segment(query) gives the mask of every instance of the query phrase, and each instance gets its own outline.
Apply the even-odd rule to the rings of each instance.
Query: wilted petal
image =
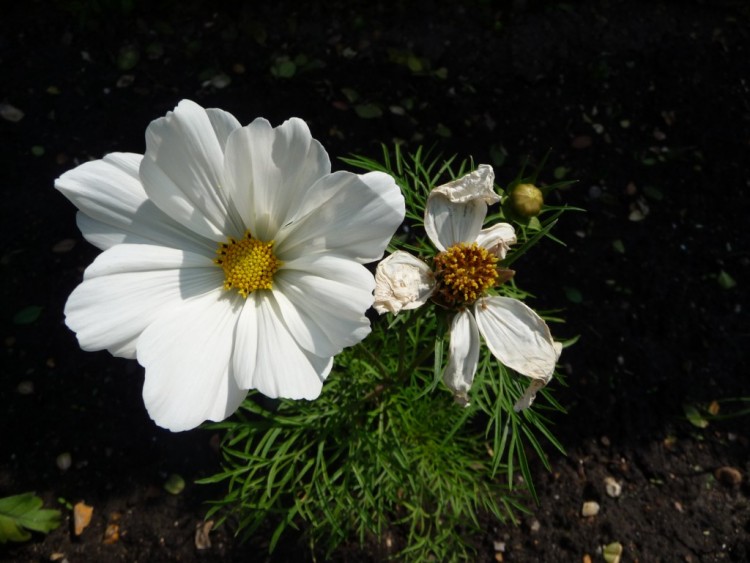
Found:
[[[476,240],[479,245],[485,248],[496,256],[500,261],[505,258],[510,246],[516,243],[517,240],[514,228],[509,223],[499,223],[487,229],[481,230]]]
[[[435,283],[432,271],[423,261],[404,251],[396,251],[378,264],[375,276],[375,294],[374,308],[381,314],[388,312],[396,314],[402,310],[408,310],[417,308],[424,304],[430,297],[434,290]]]
[[[532,379],[524,393],[514,405],[514,411],[519,412],[529,408],[533,403],[536,397],[537,392],[546,386],[547,382],[540,379]],[[562,350],[562,343],[555,341],[554,344],[555,352],[558,360]]]
[[[446,184],[437,187],[432,190],[430,197],[439,195],[444,197],[452,203],[462,204],[477,200],[482,201],[488,206],[500,201],[500,198],[494,190],[494,172],[491,166],[482,164],[474,171]]]
[[[443,380],[446,386],[452,390],[457,401],[461,404],[468,406],[468,393],[472,385],[476,371],[479,357],[480,341],[478,329],[474,317],[470,311],[464,310],[455,315],[451,325],[449,354],[448,363],[443,374]]]
[[[533,403],[539,390],[545,387],[545,381],[538,379],[532,379],[524,393],[515,404],[513,408],[515,412],[520,412],[530,407]]]
[[[424,221],[427,234],[435,246],[441,251],[460,242],[470,243],[476,240],[486,216],[488,205],[498,202],[500,198],[494,191],[494,172],[489,165],[481,165],[475,171],[451,182],[433,189],[427,199]]]
[[[478,327],[491,353],[506,366],[526,376],[548,382],[552,375],[557,358],[557,353],[547,324],[531,309],[519,300],[500,296],[481,298],[475,305],[475,311]]]

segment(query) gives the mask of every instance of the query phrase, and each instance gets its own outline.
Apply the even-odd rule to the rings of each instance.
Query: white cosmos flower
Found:
[[[394,313],[419,306],[431,298],[439,304],[456,312],[452,320],[448,363],[443,374],[443,380],[461,404],[468,404],[468,392],[472,385],[480,354],[480,335],[493,355],[506,366],[533,379],[528,389],[515,406],[516,410],[527,408],[533,401],[537,391],[550,381],[561,347],[552,339],[548,326],[533,310],[517,299],[487,294],[490,289],[508,280],[512,272],[497,268],[497,262],[505,257],[510,246],[517,241],[512,225],[501,223],[482,230],[488,205],[500,201],[493,188],[494,172],[489,165],[480,165],[477,170],[445,185],[433,189],[427,200],[424,219],[425,229],[431,241],[440,252],[434,259],[433,272],[427,264],[405,252],[399,250],[379,263],[376,274],[375,309],[382,313],[388,311]]]
[[[362,264],[378,260],[404,216],[404,199],[393,179],[384,173],[331,172],[328,155],[302,120],[293,118],[274,128],[262,118],[244,127],[229,113],[182,100],[174,111],[148,125],[145,155],[117,153],[81,165],[61,176],[54,185],[79,208],[78,225],[85,238],[103,251],[85,271],[82,283],[73,291],[65,307],[66,321],[85,350],[107,349],[116,356],[135,358],[145,367],[144,402],[155,423],[175,431],[193,428],[206,420],[220,421],[235,411],[251,388],[271,397],[315,399],[332,367],[332,358],[345,347],[358,343],[371,331],[365,312],[373,303],[374,278]]]

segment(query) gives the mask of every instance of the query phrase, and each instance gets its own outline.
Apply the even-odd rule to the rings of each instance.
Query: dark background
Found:
[[[61,553],[70,561],[199,561],[262,560],[267,538],[258,537],[241,546],[226,528],[212,532],[213,547],[198,552],[192,535],[205,510],[203,502],[222,493],[191,482],[218,469],[215,437],[204,430],[172,435],[153,426],[139,398],[144,374],[136,362],[80,351],[62,316],[64,301],[98,251],[83,241],[75,225],[75,208],[52,188],[55,177],[78,164],[112,151],[143,152],[145,126],[185,98],[230,111],[244,124],[261,115],[276,125],[292,115],[305,119],[333,158],[356,153],[378,158],[381,144],[401,140],[408,151],[422,144],[494,165],[500,185],[512,179],[526,157],[535,163],[552,150],[540,180],[575,179],[579,182],[550,202],[584,207],[588,212],[563,216],[556,233],[568,246],[544,242],[517,264],[519,284],[537,295],[530,304],[537,309],[563,308],[567,324],[552,327],[556,337],[582,336],[561,358],[569,388],[552,387],[569,414],[554,416],[556,433],[569,451],[567,457],[551,452],[551,473],[534,459],[541,503],[515,527],[485,518],[486,534],[472,538],[481,561],[581,561],[585,554],[601,561],[600,546],[618,540],[625,547],[624,561],[743,561],[750,558],[748,418],[730,418],[701,429],[686,421],[683,404],[702,408],[714,401],[750,395],[747,379],[749,251],[748,241],[750,118],[750,10],[741,1],[442,2],[379,2],[231,3],[58,0],[7,5],[0,19],[0,161],[2,198],[2,370],[0,374],[0,497],[35,490],[51,508],[83,500],[94,507],[93,524],[77,539],[67,526],[22,545],[0,546],[0,559],[37,562]],[[303,560],[311,556],[293,536],[271,560]],[[355,544],[343,546],[338,558],[356,562],[379,550],[375,540],[360,552]],[[189,481],[182,495],[169,496],[161,485],[174,472]],[[101,543],[105,525],[119,517],[121,538],[111,546]],[[606,475],[623,482],[623,494],[614,500],[603,491]],[[581,518],[581,504],[590,499],[602,504],[597,517]],[[55,461],[66,451],[73,465],[63,472]],[[720,402],[720,415],[739,410],[737,403]],[[16,121],[8,105],[24,112]]]

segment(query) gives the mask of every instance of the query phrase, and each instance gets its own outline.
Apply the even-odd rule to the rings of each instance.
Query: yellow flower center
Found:
[[[458,307],[472,304],[498,281],[497,257],[476,243],[459,243],[436,255],[434,261],[436,278],[438,283],[436,295],[442,303],[450,307]]]
[[[282,264],[274,255],[272,249],[274,241],[263,242],[253,238],[248,230],[240,240],[229,237],[227,243],[220,243],[216,253],[220,256],[213,261],[221,266],[225,274],[224,289],[234,288],[245,298],[252,292],[259,289],[272,289],[273,283],[273,276]]]

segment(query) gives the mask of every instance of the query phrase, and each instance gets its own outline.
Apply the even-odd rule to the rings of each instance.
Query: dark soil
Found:
[[[562,356],[569,387],[554,390],[570,413],[555,417],[557,435],[568,450],[567,457],[550,451],[551,472],[533,459],[540,502],[518,527],[486,520],[486,533],[472,539],[482,561],[602,561],[601,546],[618,540],[624,547],[623,561],[750,561],[749,418],[730,418],[699,429],[686,420],[682,406],[750,395],[747,373],[750,243],[746,232],[750,201],[750,15],[745,3],[728,1],[458,2],[403,3],[389,10],[380,2],[315,2],[296,10],[281,2],[253,8],[238,1],[220,9],[196,2],[59,1],[23,1],[4,8],[0,24],[0,102],[23,110],[21,121],[0,120],[2,187],[2,378],[0,382],[0,497],[35,490],[50,508],[83,500],[94,507],[94,521],[78,538],[68,524],[26,543],[0,546],[0,558],[11,561],[264,561],[265,538],[241,545],[226,528],[211,532],[212,547],[197,551],[193,536],[208,501],[222,492],[192,483],[220,467],[214,436],[204,430],[174,435],[152,425],[141,402],[142,369],[134,362],[81,351],[63,322],[64,301],[98,251],[83,241],[75,225],[75,209],[51,188],[55,178],[78,163],[114,151],[143,152],[145,126],[185,98],[233,112],[244,124],[261,115],[278,124],[290,115],[302,116],[333,157],[357,153],[378,157],[381,143],[399,139],[495,164],[499,183],[510,181],[527,155],[534,163],[552,148],[542,179],[552,183],[554,170],[580,181],[558,199],[588,211],[564,216],[556,233],[568,246],[543,243],[517,264],[519,283],[536,294],[535,308],[564,308],[567,324],[553,327],[559,338],[581,334],[581,341]],[[310,560],[306,548],[291,537],[271,560]],[[292,77],[275,77],[272,68],[285,56],[300,62]],[[181,495],[166,494],[162,484],[174,472],[189,482]],[[111,545],[102,542],[106,524],[119,517],[120,539]],[[383,108],[382,118],[365,119],[354,108],[366,102]],[[41,315],[28,325],[13,317],[30,306],[41,306]],[[353,545],[342,548],[339,559],[356,562],[368,558]],[[622,496],[610,498],[603,485],[609,475],[622,483]],[[602,506],[597,516],[581,517],[582,503],[593,500]],[[55,459],[66,451],[73,466],[60,471]],[[728,480],[726,467],[735,469],[742,482]],[[129,48],[140,55],[138,60],[124,60]],[[228,86],[213,78],[222,73],[232,80]],[[738,407],[720,402],[722,415]],[[737,284],[721,284],[723,271]]]

